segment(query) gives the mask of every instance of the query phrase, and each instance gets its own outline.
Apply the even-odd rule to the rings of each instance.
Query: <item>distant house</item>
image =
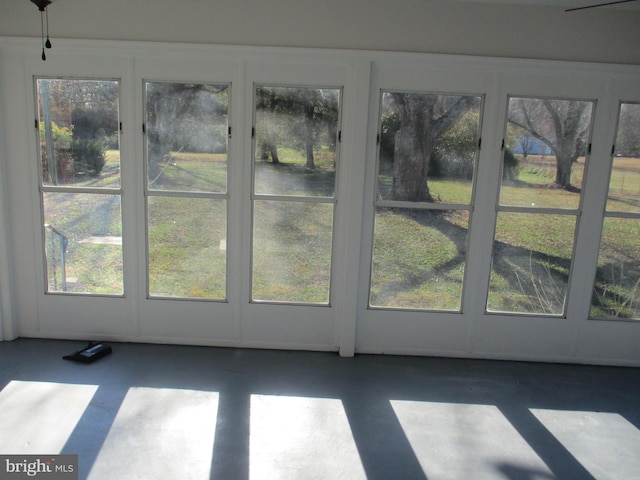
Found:
[[[532,155],[550,155],[553,153],[549,146],[543,142],[531,136],[523,135],[517,140],[512,149],[513,154],[524,154],[526,149],[526,153]]]

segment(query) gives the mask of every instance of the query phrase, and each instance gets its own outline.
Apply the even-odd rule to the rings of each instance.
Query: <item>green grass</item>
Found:
[[[640,212],[640,158],[634,158],[616,157],[614,161],[611,179],[610,180],[609,193],[607,205],[607,211],[634,212]]]
[[[575,209],[579,207],[580,196],[558,187],[554,183],[556,174],[555,157],[549,156],[537,156],[529,155],[527,160],[520,159],[520,170],[516,181],[507,180],[503,182],[500,194],[500,205],[523,206],[541,208],[571,208]],[[585,169],[584,159],[582,158],[572,166],[571,185],[578,190],[582,189]]]
[[[102,244],[96,238],[120,237],[122,233],[120,199],[119,195],[105,194],[44,193],[45,223],[52,226],[68,239],[65,255],[66,275],[69,281],[68,291],[99,294],[111,294],[118,295],[123,293],[122,260],[122,245]],[[62,291],[62,272],[60,268],[60,238],[47,229],[45,238],[49,261],[48,274],[50,291]]]
[[[432,212],[412,209],[379,209],[376,214],[370,302],[376,307],[460,310],[469,215],[463,211]],[[320,205],[294,202],[256,202],[252,272],[253,299],[258,300],[327,304],[329,297],[332,219],[332,203]],[[160,296],[226,299],[226,201],[217,200],[153,196],[149,205],[149,272],[151,293]],[[502,213],[498,215],[494,260],[491,275],[489,305],[491,310],[536,313],[561,313],[568,279],[575,224],[575,216]],[[81,242],[92,236],[121,236],[120,207],[114,195],[47,194],[45,220],[68,236],[67,277],[78,277],[77,291],[96,293],[122,293],[122,247]],[[640,222],[628,219],[606,219],[591,312],[594,317],[640,318],[640,241]],[[332,151],[316,152],[316,169],[307,169],[303,155],[296,150],[280,149],[280,165],[256,161],[257,193],[333,196],[335,188],[335,162]],[[501,203],[510,205],[571,208],[578,207],[584,172],[583,160],[574,165],[572,179],[576,192],[551,187],[555,174],[554,158],[531,157],[521,167],[518,180],[501,188]],[[154,189],[226,192],[227,159],[225,154],[201,154],[174,152],[153,185]],[[640,212],[640,159],[615,158],[608,211]],[[431,179],[428,185],[436,201],[457,204],[469,204],[472,183],[450,179]],[[119,152],[109,151],[103,175],[96,179],[80,179],[83,185],[119,186]],[[391,176],[378,177],[380,188],[391,189]]]
[[[149,288],[151,296],[170,297],[190,297],[223,300],[226,296],[226,200],[152,196],[149,200],[148,212],[149,230]]]
[[[370,302],[372,306],[403,308],[424,308],[438,310],[459,310],[460,306],[467,228],[466,215],[454,212],[436,212],[402,209],[379,209],[376,216]]]
[[[640,256],[640,220],[619,218],[606,218],[604,223],[596,280],[596,287],[593,292],[592,301],[591,315],[595,317],[614,318],[638,318],[640,310],[640,264],[638,260]]]
[[[255,203],[253,243],[252,299],[259,300],[304,303],[325,304],[329,303],[329,288],[333,214],[333,204],[318,204],[291,202],[259,201]]]
[[[497,219],[488,305],[489,310],[534,313],[563,314],[565,294],[568,283],[568,275],[574,240],[576,216],[512,213],[499,212]]]
[[[215,192],[220,193],[226,191],[227,171],[227,154],[212,154],[172,152],[160,167],[160,174],[153,178],[149,178],[149,187],[155,190],[169,190]]]

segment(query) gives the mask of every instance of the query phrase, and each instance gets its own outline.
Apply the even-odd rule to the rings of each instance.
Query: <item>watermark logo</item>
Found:
[[[78,480],[78,455],[0,455],[0,480],[38,479],[57,480]]]

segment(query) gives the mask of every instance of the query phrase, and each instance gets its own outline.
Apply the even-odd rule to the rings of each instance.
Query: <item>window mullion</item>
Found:
[[[533,207],[504,206],[503,206],[498,206],[496,211],[501,212],[514,213],[537,214],[562,215],[580,215],[580,209],[573,209],[553,208],[543,207],[539,208]]]

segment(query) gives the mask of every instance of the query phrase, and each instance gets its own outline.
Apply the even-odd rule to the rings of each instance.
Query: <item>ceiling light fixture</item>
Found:
[[[46,59],[45,48],[50,49],[52,46],[51,42],[49,38],[48,13],[47,8],[52,2],[49,0],[31,0],[38,8],[41,14],[41,29],[42,49],[42,53],[41,57],[44,62]],[[45,29],[44,25],[45,21],[44,18],[46,15],[46,42],[45,39]]]

